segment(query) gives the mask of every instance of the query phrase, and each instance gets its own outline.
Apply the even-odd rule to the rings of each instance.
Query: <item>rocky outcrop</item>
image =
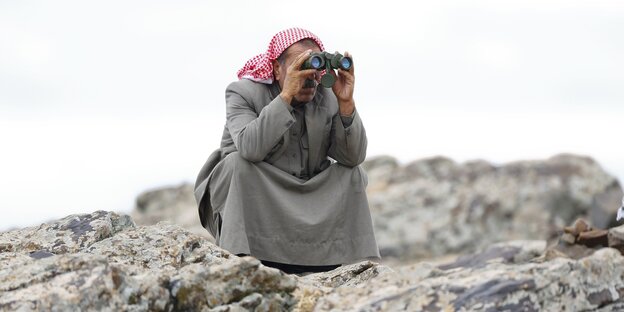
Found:
[[[624,264],[621,254],[613,249],[605,248],[582,260],[575,260],[559,258],[544,262],[534,262],[514,263],[508,250],[488,261],[442,268],[422,263],[399,269],[394,274],[382,275],[354,287],[339,287],[319,298],[315,306],[315,311],[509,311],[589,311],[594,310],[617,311],[624,307],[624,283],[622,279]],[[523,252],[520,248],[515,252]]]
[[[179,185],[166,187],[146,191],[138,195],[136,200],[135,207],[131,213],[131,217],[135,221],[137,225],[151,225],[156,224],[161,221],[168,221],[177,224],[194,233],[205,237],[214,242],[214,240],[207,230],[202,227],[200,222],[196,204],[193,193],[193,186],[189,184],[184,183]]]
[[[295,304],[292,294],[296,286],[296,279],[275,269],[265,267],[256,259],[249,257],[240,258],[232,255],[203,238],[174,225],[162,223],[156,225],[136,227],[129,217],[109,212],[99,211],[91,214],[73,215],[49,224],[0,234],[0,310],[49,310],[56,311],[77,310],[145,311],[200,310],[204,308],[221,308],[248,307],[272,310],[291,307]]]
[[[580,217],[588,218],[597,228],[612,227],[622,194],[620,183],[590,158],[571,155],[559,155],[543,161],[524,161],[497,166],[481,161],[458,164],[447,158],[439,157],[421,160],[402,166],[391,157],[382,157],[368,161],[364,165],[369,177],[368,193],[377,237],[382,256],[404,259],[422,259],[448,254],[473,252],[497,242],[522,239],[550,239],[556,237],[558,229]]]
[[[442,265],[422,263],[393,268],[366,261],[340,267],[332,271],[299,276],[286,274],[276,269],[266,267],[255,258],[234,256],[216,246],[205,238],[168,223],[137,227],[128,216],[99,211],[90,214],[74,215],[40,226],[0,233],[0,310],[37,311],[95,310],[112,311],[396,311],[575,311],[586,310],[617,311],[624,308],[624,258],[617,249],[600,248],[588,256],[577,259],[558,257],[550,259],[544,256],[546,241],[517,241],[495,244],[475,254],[461,257],[453,262]],[[609,230],[615,242],[624,230],[616,228]]]

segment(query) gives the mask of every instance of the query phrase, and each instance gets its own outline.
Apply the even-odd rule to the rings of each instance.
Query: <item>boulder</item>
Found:
[[[503,255],[506,261],[485,262],[475,266],[452,266],[442,268],[422,263],[399,269],[392,273],[379,276],[357,286],[339,286],[316,300],[313,311],[570,311],[619,311],[624,305],[624,282],[622,278],[624,271],[624,257],[614,249],[604,248],[581,260],[558,258],[544,262],[522,261],[515,263],[509,261],[508,255]]]
[[[168,223],[160,223],[149,226],[136,226],[129,216],[102,211],[89,214],[74,215],[40,226],[0,233],[0,295],[0,310],[17,310],[21,311],[42,310],[56,311],[77,310],[142,311],[159,311],[221,309],[253,309],[278,311],[292,308],[295,303],[293,292],[297,284],[295,277],[262,265],[259,260],[249,257],[237,257],[216,246],[205,238]]]
[[[606,172],[591,158],[572,155],[560,155],[541,161],[522,161],[496,166],[483,161],[475,161],[459,164],[442,156],[417,161],[401,166],[386,157],[370,160],[366,170],[384,181],[379,183],[370,178],[368,193],[376,234],[382,257],[394,257],[405,261],[438,257],[449,254],[461,254],[470,253],[498,242],[512,240],[549,240],[557,237],[558,229],[580,217],[588,218],[595,227],[604,228],[614,225],[616,212],[622,196],[622,190],[618,181]]]
[[[0,233],[0,252],[9,251],[18,251],[22,253],[30,253],[35,258],[50,256],[56,254],[61,254],[77,252],[86,248],[99,241],[113,236],[124,229],[132,228],[136,225],[129,216],[105,211],[97,211],[90,214],[84,214],[72,215],[53,222],[41,224],[40,226],[9,231]]]
[[[613,248],[617,249],[624,253],[624,225],[614,228],[610,229],[608,235],[607,240],[608,238],[608,245]]]
[[[208,231],[201,226],[197,209],[197,205],[193,193],[193,185],[186,183],[175,186],[170,186],[148,190],[138,195],[135,206],[131,214],[132,219],[139,225],[151,225],[156,224],[161,221],[168,221],[177,224],[190,231],[206,238],[214,242],[214,238],[210,235]]]
[[[102,211],[87,214],[74,215],[39,226],[0,233],[0,309],[4,311],[60,311],[73,310],[134,311],[393,311],[397,310],[430,311],[448,310],[455,311],[570,311],[585,310],[618,311],[624,307],[624,258],[616,249],[596,247],[593,253],[580,259],[560,257],[549,259],[543,256],[545,241],[513,241],[495,244],[472,255],[465,255],[450,263],[439,265],[424,262],[391,268],[368,260],[343,266],[331,271],[311,274],[291,275],[263,265],[254,257],[238,257],[216,246],[204,237],[167,222],[146,226],[136,226],[128,216]],[[609,238],[619,243],[621,228],[609,230]]]

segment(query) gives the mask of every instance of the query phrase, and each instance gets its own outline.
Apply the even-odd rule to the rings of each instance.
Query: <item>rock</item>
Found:
[[[77,252],[99,241],[113,236],[124,229],[131,228],[135,226],[131,218],[126,215],[121,215],[111,212],[101,211],[97,211],[91,214],[86,214],[72,215],[54,222],[43,224],[37,227],[32,227],[0,233],[0,247],[0,252],[5,251],[15,251],[32,253],[36,257],[41,257],[47,254],[61,254]]]
[[[194,233],[209,239],[214,242],[214,238],[210,235],[208,231],[201,226],[197,209],[197,205],[193,193],[193,186],[185,183],[177,186],[167,187],[146,191],[139,195],[136,200],[135,208],[130,215],[137,225],[151,225],[156,224],[161,221],[168,221],[177,224]]]
[[[420,160],[403,166],[383,165],[391,161],[381,161],[386,183],[384,188],[375,187],[368,192],[375,229],[382,257],[387,258],[391,257],[408,261],[412,259],[428,259],[445,255],[470,253],[500,241],[517,240],[548,240],[556,238],[558,229],[580,217],[589,218],[596,228],[606,228],[614,221],[622,190],[617,180],[606,172],[591,158],[569,155],[559,155],[543,161],[523,161],[497,166],[481,161],[458,164],[449,159],[441,157]],[[369,171],[375,172],[378,161],[373,158],[367,167]]]
[[[584,245],[591,248],[596,247],[608,247],[608,237],[607,239],[608,231],[606,230],[601,230],[597,229],[579,233],[576,243]]]
[[[483,267],[491,263],[503,263],[514,264],[523,263],[535,258],[543,254],[546,247],[546,241],[513,241],[495,244],[478,253],[459,257],[455,262],[439,266],[440,269],[445,270],[461,267],[464,268],[476,268]]]
[[[571,245],[576,243],[576,237],[574,234],[568,233],[564,233],[560,238],[561,241]]]
[[[97,242],[81,251],[93,254],[106,256],[110,262],[125,265],[128,272],[134,274],[149,270],[156,270],[164,272],[170,272],[175,271],[182,267],[193,263],[218,264],[233,256],[229,253],[208,242],[202,237],[167,222],[161,222],[153,226],[142,226],[128,229],[108,239]]]
[[[596,249],[588,247],[583,245],[577,244],[570,244],[560,241],[554,245],[549,247],[545,253],[545,259],[550,260],[561,257],[565,258],[578,259],[584,258],[593,254]]]
[[[306,275],[305,280],[315,286],[320,288],[325,287],[334,288],[342,286],[354,286],[365,283],[369,280],[375,277],[392,272],[394,271],[386,266],[381,265],[377,263],[369,261],[363,261],[355,264],[342,266],[329,272],[317,273]]]
[[[390,183],[391,180],[399,165],[398,161],[394,158],[389,156],[380,156],[366,161],[361,165],[366,172],[368,177],[368,182],[367,193],[382,191],[385,191]]]
[[[583,232],[590,231],[591,227],[585,220],[581,219],[577,219],[572,226],[564,227],[564,232],[568,234],[572,234],[575,237],[579,235],[579,234]]]
[[[613,180],[611,186],[604,191],[597,194],[594,197],[592,201],[592,208],[589,212],[588,216],[594,226],[601,228],[610,228],[619,225],[613,217],[619,207],[612,207],[613,203],[617,201],[622,201],[622,191],[618,180]]]
[[[37,311],[93,310],[120,311],[390,311],[398,310],[511,311],[568,311],[585,310],[616,311],[624,306],[624,258],[616,249],[597,247],[592,254],[579,260],[564,258],[547,259],[541,254],[547,244],[543,241],[511,241],[492,245],[476,254],[460,257],[454,263],[438,266],[426,262],[391,268],[369,260],[342,266],[332,271],[298,276],[267,267],[254,257],[237,257],[221,249],[205,238],[167,222],[146,226],[135,226],[129,217],[109,212],[98,211],[90,214],[73,215],[41,226],[0,233],[0,274],[0,310]],[[609,230],[609,238],[619,241],[621,228]],[[65,247],[59,249],[59,240]]]
[[[545,259],[551,259],[559,257],[566,257],[574,259],[579,259],[591,255],[595,251],[603,247],[611,247],[622,251],[622,243],[618,238],[622,227],[613,228],[608,230],[598,229],[593,229],[585,220],[579,219],[571,226],[565,227],[562,235],[556,243],[549,247],[545,255]]]
[[[202,264],[193,264],[183,267],[170,281],[170,290],[176,304],[175,309],[189,311],[204,307],[212,308],[221,307],[222,312],[234,308],[257,309],[263,311],[275,311],[291,309],[295,302],[290,293],[294,291],[297,285],[296,277],[287,275],[276,269],[261,266],[260,261],[251,257],[244,257],[232,261],[228,261],[221,264],[208,267]]]
[[[388,267],[371,261],[363,261],[358,263],[342,266],[334,270],[328,272],[308,274],[299,278],[297,288],[294,295],[298,302],[294,310],[297,311],[313,311],[317,301],[324,296],[330,293],[337,287],[358,287],[362,285],[367,285],[372,280],[379,277],[394,274],[394,271]]]
[[[45,310],[49,311],[84,310],[149,310],[162,311],[170,309],[169,295],[166,289],[160,285],[161,281],[149,274],[140,276],[130,276],[124,270],[117,266],[109,264],[105,257],[79,253],[74,254],[55,256],[30,262],[24,265],[15,266],[8,270],[3,270],[0,275],[0,310]]]
[[[610,229],[608,235],[608,245],[612,248],[614,248],[618,250],[623,253],[624,253],[624,225],[621,226],[613,228]]]
[[[560,258],[545,262],[530,262],[519,264],[511,264],[499,262],[471,268],[458,267],[446,270],[431,270],[422,278],[413,280],[403,271],[374,278],[365,285],[350,287],[341,286],[319,299],[315,306],[314,311],[395,311],[399,310],[420,311],[568,311],[591,310],[601,308],[605,311],[615,311],[623,305],[624,283],[622,279],[624,271],[624,259],[619,252],[609,248],[605,248],[582,260],[576,260]],[[422,269],[422,265],[415,268]]]
[[[45,310],[58,311],[73,310],[150,311],[197,310],[214,308],[234,310],[239,309],[256,309],[264,311],[289,310],[295,303],[293,293],[297,285],[296,277],[287,275],[281,271],[261,265],[257,259],[236,257],[216,246],[205,238],[168,223],[136,227],[129,217],[110,212],[98,211],[91,214],[73,215],[51,223],[24,229],[0,233],[0,244],[5,247],[0,253],[0,310]]]

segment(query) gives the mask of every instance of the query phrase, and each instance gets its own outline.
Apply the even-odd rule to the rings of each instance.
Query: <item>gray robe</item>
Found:
[[[195,192],[201,223],[215,238],[218,245],[234,254],[247,253],[261,260],[302,265],[329,265],[350,263],[365,258],[380,259],[365,191],[367,180],[366,174],[359,165],[365,160],[367,142],[364,128],[356,110],[346,128],[339,115],[337,101],[331,89],[319,87],[315,98],[296,115],[292,107],[282,100],[277,84],[267,85],[243,79],[232,83],[226,88],[226,110],[227,120],[220,148],[211,154],[198,176],[195,186]],[[301,168],[296,168],[294,159],[303,159]],[[304,122],[305,133],[301,133],[302,128],[295,125]],[[302,153],[290,153],[300,146]]]

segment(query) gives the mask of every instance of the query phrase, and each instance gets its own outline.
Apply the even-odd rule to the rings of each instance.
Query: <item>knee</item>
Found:
[[[340,172],[340,174],[348,176],[350,181],[350,185],[356,193],[365,192],[366,188],[368,184],[368,177],[364,169],[359,165],[352,167],[346,166],[337,163],[333,165],[335,165]]]
[[[365,170],[363,169],[361,165],[357,165],[352,167],[343,165],[344,164],[336,163],[335,162],[334,166],[337,166],[342,173],[348,175],[359,178],[367,179]]]
[[[253,163],[242,157],[239,152],[232,152],[223,159],[225,167],[229,169],[229,171],[234,172],[248,172],[249,167],[253,165]]]
[[[230,164],[236,166],[243,166],[251,163],[251,162],[242,157],[238,151],[228,154],[224,159],[224,161],[228,164]]]
[[[352,168],[352,184],[356,187],[356,191],[359,192],[365,192],[368,184],[368,177],[364,169],[359,165]]]

